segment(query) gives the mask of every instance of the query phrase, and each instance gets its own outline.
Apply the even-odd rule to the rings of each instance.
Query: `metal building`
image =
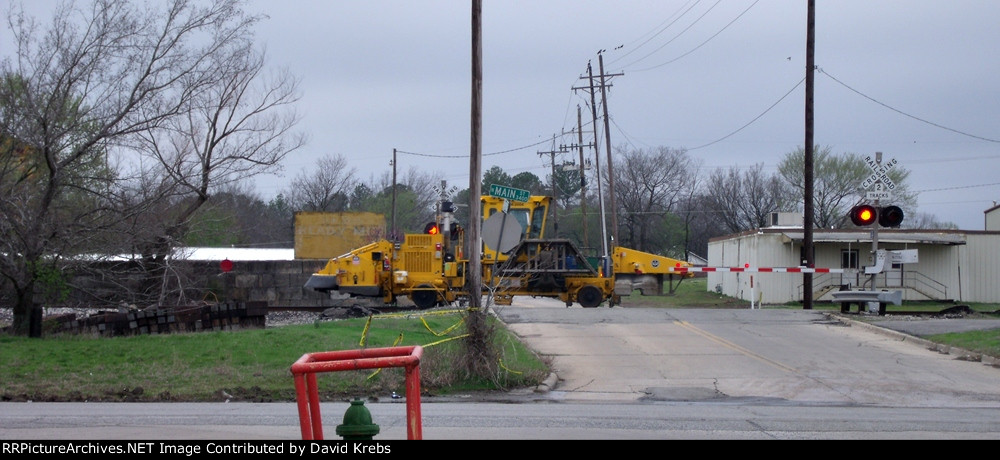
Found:
[[[865,273],[865,266],[875,266],[877,262],[873,254],[872,231],[868,229],[821,230],[813,232],[815,268],[836,269],[833,273],[813,273],[813,299],[818,302],[832,301],[831,292],[843,289],[872,289],[887,289],[902,290],[904,301],[930,300],[964,302],[1000,302],[1000,229],[989,225],[991,214],[1000,215],[1000,210],[996,206],[987,212],[987,230],[979,231],[954,230],[919,230],[882,228],[878,230],[878,248],[885,250],[887,256],[880,272],[873,275]],[[711,239],[708,249],[708,266],[713,267],[747,267],[751,268],[803,267],[802,244],[804,233],[801,225],[775,225],[767,228]],[[741,272],[708,272],[708,290],[760,304],[779,304],[801,302],[803,298],[803,277],[801,273],[748,271]]]

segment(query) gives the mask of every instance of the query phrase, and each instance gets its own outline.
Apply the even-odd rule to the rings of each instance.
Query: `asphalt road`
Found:
[[[539,301],[498,308],[498,315],[535,350],[550,359],[556,373],[542,388],[520,390],[500,395],[459,395],[447,398],[429,397],[421,399],[421,439],[536,440],[720,439],[1000,439],[1000,367],[989,361],[964,357],[959,351],[936,349],[913,335],[804,310],[681,310],[565,307],[557,302]],[[0,440],[298,440],[302,437],[295,403],[4,403],[0,403]],[[400,399],[383,398],[365,403],[380,430],[375,440],[406,440],[406,406]],[[334,432],[349,404],[345,400],[322,403],[325,439],[339,439]]]

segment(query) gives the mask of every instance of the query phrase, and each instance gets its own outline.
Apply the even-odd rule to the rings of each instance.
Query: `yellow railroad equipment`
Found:
[[[528,201],[512,203],[499,198],[485,196],[481,198],[484,232],[481,250],[483,292],[491,292],[496,304],[510,304],[515,296],[558,298],[570,306],[575,302],[586,308],[597,307],[606,301],[610,307],[620,303],[620,298],[638,288],[643,295],[661,294],[665,277],[691,277],[693,273],[678,275],[668,272],[671,267],[690,266],[687,262],[616,246],[606,269],[600,268],[597,258],[587,258],[571,240],[546,238],[544,232],[550,196],[531,196]],[[443,201],[438,218],[418,234],[406,234],[403,242],[381,240],[358,248],[328,261],[325,267],[311,276],[304,287],[322,292],[338,292],[355,297],[376,298],[389,305],[395,305],[400,297],[407,297],[420,309],[467,299],[466,278],[468,260],[465,256],[463,229],[454,223],[454,206]]]

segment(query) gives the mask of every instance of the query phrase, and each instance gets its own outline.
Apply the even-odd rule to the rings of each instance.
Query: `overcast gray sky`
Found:
[[[572,88],[585,85],[588,61],[598,74],[598,52],[603,50],[605,72],[613,75],[608,100],[613,146],[685,148],[708,169],[762,165],[773,172],[781,158],[804,144],[806,0],[487,0],[483,2],[483,171],[496,164],[513,174],[527,170],[545,179],[553,145],[575,143],[576,109],[580,105],[590,129],[589,93]],[[1000,2],[989,0],[817,0],[815,56],[815,143],[835,151],[882,155],[911,171],[910,189],[918,192],[918,210],[968,230],[983,230],[984,211],[1000,200],[1000,124],[997,120],[1000,97],[1000,26]],[[291,178],[325,154],[342,154],[364,179],[389,171],[395,148],[400,172],[414,166],[460,188],[468,187],[471,107],[471,2],[466,0],[250,0],[250,9],[270,16],[257,30],[273,65],[286,66],[303,79],[302,126],[312,137],[309,145],[286,160],[284,178],[261,178],[256,184],[266,198],[282,190]],[[575,152],[556,157],[557,162],[578,160]],[[606,164],[601,132],[601,166]]]

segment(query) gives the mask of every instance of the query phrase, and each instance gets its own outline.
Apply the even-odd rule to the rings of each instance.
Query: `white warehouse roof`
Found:
[[[191,248],[178,248],[179,257],[186,260],[201,261],[221,261],[227,259],[231,261],[262,261],[295,260],[293,248],[224,248],[195,247]]]

